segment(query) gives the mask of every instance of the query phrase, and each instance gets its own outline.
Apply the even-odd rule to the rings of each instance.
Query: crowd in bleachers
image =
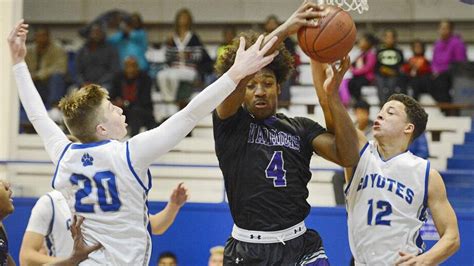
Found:
[[[159,49],[164,51],[164,60],[157,60],[146,54],[151,50],[157,50],[148,43],[147,33],[140,14],[114,10],[100,16],[78,31],[84,42],[81,48],[68,54],[62,47],[56,44],[47,27],[33,25],[34,41],[28,51],[27,62],[32,72],[35,84],[52,118],[60,124],[60,115],[56,107],[59,100],[68,90],[92,83],[98,84],[109,90],[110,96],[114,103],[123,108],[129,124],[129,135],[133,136],[143,128],[152,128],[185,106],[194,93],[199,91],[216,79],[213,69],[214,59],[209,54],[220,54],[237,34],[236,27],[229,27],[224,30],[222,43],[217,47],[217,51],[207,51],[204,44],[193,29],[193,20],[191,12],[187,9],[180,9],[175,16],[174,26],[166,40]],[[444,20],[439,23],[439,39],[434,43],[431,63],[425,54],[425,42],[418,39],[414,40],[411,45],[413,56],[405,60],[403,51],[397,46],[397,32],[393,29],[385,30],[380,42],[374,34],[361,32],[356,48],[357,54],[353,59],[350,77],[343,82],[340,89],[341,98],[348,107],[363,99],[362,88],[366,86],[376,86],[380,105],[393,93],[400,92],[409,94],[418,99],[422,93],[431,95],[438,103],[452,103],[452,81],[455,74],[452,69],[453,64],[467,62],[466,47],[460,36],[454,33],[454,26],[452,22]],[[280,108],[288,108],[291,102],[290,91],[299,81],[298,65],[302,63],[294,41],[288,37],[284,44],[294,58],[296,69],[286,84],[281,84]],[[276,16],[270,14],[262,25],[262,32],[270,32],[281,24]],[[20,132],[34,132],[22,109],[20,123]],[[158,101],[161,106],[158,117],[154,108]],[[154,91],[159,91],[158,99],[151,97]]]

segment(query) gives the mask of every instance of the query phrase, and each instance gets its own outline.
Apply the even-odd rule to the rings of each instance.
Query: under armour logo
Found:
[[[242,258],[236,258],[235,261],[236,264],[240,264],[238,263],[243,262],[244,259]]]
[[[297,233],[302,231],[302,229],[300,226],[298,229],[294,229],[294,233],[297,234]]]
[[[261,235],[254,236],[252,233],[250,236],[251,239],[257,238],[259,241],[261,239]]]

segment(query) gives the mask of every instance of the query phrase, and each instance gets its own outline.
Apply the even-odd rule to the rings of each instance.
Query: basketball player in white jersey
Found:
[[[358,130],[360,157],[357,166],[353,168],[346,168],[346,180],[348,184],[345,190],[348,219],[349,241],[356,265],[433,265],[441,263],[458,250],[460,243],[456,216],[447,198],[444,183],[438,171],[431,168],[428,161],[414,155],[407,150],[411,142],[425,131],[428,116],[422,107],[411,97],[401,94],[393,94],[378,114],[373,127],[374,141],[368,141],[363,133]],[[440,235],[440,240],[429,250],[425,252],[419,230],[424,222],[427,208],[431,211],[435,225]],[[322,82],[330,68],[313,61],[312,66],[314,82],[322,107],[326,108],[324,101],[324,90],[322,90]],[[325,117],[327,129],[333,127],[331,115]]]
[[[54,190],[39,198],[32,210],[28,225],[23,239],[20,251],[20,261],[22,265],[37,265],[59,261],[59,258],[66,258],[71,254],[73,246],[73,240],[69,231],[71,224],[71,212],[65,199],[59,191]],[[173,222],[180,209],[184,204],[188,198],[187,189],[181,182],[172,192],[168,204],[163,210],[156,214],[150,216],[150,223],[153,234],[161,234],[165,232]],[[46,247],[46,252],[43,251]]]
[[[89,259],[80,265],[148,265],[151,251],[151,241],[147,202],[147,194],[152,185],[148,167],[156,159],[170,150],[192,130],[199,120],[207,115],[232,92],[243,78],[254,73],[271,62],[277,53],[264,56],[276,41],[276,37],[267,42],[261,49],[263,34],[253,46],[245,50],[245,40],[242,39],[233,65],[229,71],[194,98],[187,107],[174,115],[159,127],[137,135],[125,142],[120,142],[126,135],[126,124],[122,109],[110,103],[106,90],[97,85],[88,85],[71,93],[62,99],[59,106],[63,113],[65,123],[72,134],[83,143],[71,143],[57,125],[49,118],[39,95],[35,88],[25,62],[27,25],[22,20],[12,31],[8,39],[11,52],[14,76],[18,87],[20,99],[30,120],[44,143],[47,153],[56,166],[56,170],[52,186],[63,194],[73,214],[79,214],[86,218],[82,227],[86,244],[91,245],[99,243],[104,247],[89,255]]]

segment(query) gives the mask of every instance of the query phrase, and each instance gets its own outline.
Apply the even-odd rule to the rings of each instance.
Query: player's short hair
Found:
[[[169,251],[164,251],[166,252],[163,252],[159,255],[158,262],[162,259],[166,258],[170,258],[174,260],[177,264],[178,261],[176,255],[174,253]]]
[[[356,102],[353,107],[354,111],[356,109],[362,109],[368,111],[366,112],[370,112],[370,106],[367,102],[363,100],[360,100]]]
[[[71,92],[61,99],[58,106],[63,113],[64,121],[69,131],[73,135],[83,143],[98,141],[95,135],[96,130],[96,126],[100,123],[105,121],[105,117],[99,107],[104,99],[108,99],[108,94],[107,90],[96,84],[91,84],[85,86],[80,89],[76,89]]]
[[[410,123],[413,123],[415,127],[410,142],[411,142],[418,137],[425,131],[428,118],[428,114],[427,114],[422,106],[413,98],[407,95],[403,94],[392,94],[387,101],[398,101],[404,104],[407,117]]]
[[[231,44],[224,48],[224,52],[220,55],[216,61],[215,68],[216,73],[220,76],[230,69],[234,62],[239,45],[239,37],[241,36],[245,38],[246,42],[246,49],[255,43],[258,38],[260,34],[254,31],[247,31],[249,32],[240,33],[238,37],[234,38]],[[268,65],[264,68],[271,70],[275,75],[278,84],[281,84],[285,82],[294,68],[294,61],[291,55],[285,47],[283,41],[278,47],[279,54],[275,57],[273,61]]]

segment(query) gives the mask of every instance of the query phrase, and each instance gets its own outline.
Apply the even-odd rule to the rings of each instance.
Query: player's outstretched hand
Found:
[[[25,57],[27,52],[26,45],[26,39],[28,31],[28,24],[25,24],[23,19],[17,23],[15,27],[10,33],[7,39],[10,49],[12,61],[13,65],[19,63],[23,61]]]
[[[89,254],[103,247],[100,243],[93,246],[87,246],[84,241],[83,236],[81,229],[81,226],[84,220],[84,217],[76,216],[75,214],[70,230],[74,241],[73,250],[71,257],[78,263],[88,258]]]
[[[324,7],[307,0],[305,0],[298,8],[283,24],[284,29],[287,33],[289,35],[296,33],[300,28],[304,26],[311,27],[319,27],[318,22],[317,24],[318,19],[323,18],[325,15]]]
[[[188,199],[189,197],[188,193],[188,189],[185,187],[183,183],[179,183],[178,185],[173,191],[170,197],[170,204],[172,204],[179,208],[183,206]]]
[[[331,64],[327,66],[326,71],[326,78],[323,85],[324,89],[328,95],[335,95],[338,93],[339,87],[345,74],[350,67],[350,58],[347,54],[341,61],[339,65],[340,66],[336,66],[336,63]]]
[[[264,40],[264,36],[260,35],[256,42],[251,46],[247,49],[245,49],[246,42],[244,37],[240,37],[239,47],[237,51],[234,63],[227,73],[232,80],[236,83],[239,83],[241,79],[246,77],[255,73],[270,63],[278,55],[278,51],[266,56],[265,55],[271,48],[277,40],[276,36],[271,39],[262,47],[262,44]]]

